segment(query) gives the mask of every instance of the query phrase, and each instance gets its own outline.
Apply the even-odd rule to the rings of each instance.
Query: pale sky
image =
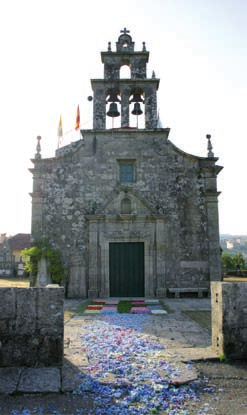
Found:
[[[36,135],[41,135],[42,157],[54,156],[57,145],[57,131],[60,113],[63,119],[64,143],[68,144],[75,139],[74,129],[77,105],[80,104],[81,128],[92,128],[92,104],[86,98],[92,94],[90,78],[103,78],[103,68],[99,52],[107,50],[108,41],[112,42],[113,51],[121,29],[127,26],[135,44],[135,50],[141,50],[143,40],[150,55],[147,74],[150,78],[153,70],[160,79],[158,98],[162,127],[171,127],[170,140],[183,151],[200,156],[207,156],[207,145],[206,134],[211,134],[214,154],[224,168],[218,177],[218,190],[222,192],[219,199],[220,233],[247,234],[246,205],[246,179],[247,121],[247,0],[126,0],[122,2],[114,0],[7,0],[1,2],[0,11],[1,64],[0,91],[0,184],[1,196],[0,219],[0,232],[10,234],[31,232],[31,206],[32,176],[28,169],[32,167],[31,159],[36,151]]]

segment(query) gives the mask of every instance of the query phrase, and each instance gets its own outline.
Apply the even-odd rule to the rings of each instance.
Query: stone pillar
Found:
[[[129,126],[129,90],[128,88],[124,88],[120,91],[121,93],[121,127],[124,127]]]
[[[157,127],[157,102],[156,85],[152,88],[150,87],[145,90],[145,128],[148,129],[152,129]]]
[[[106,99],[105,95],[105,91],[103,87],[99,87],[101,88],[97,88],[94,90],[93,111],[93,128],[96,129],[105,129],[106,127],[106,108],[105,99]]]
[[[44,183],[42,165],[42,160],[36,157],[32,160],[34,167],[29,169],[30,173],[32,173],[33,177],[33,189],[30,195],[32,198],[32,218],[31,231],[33,239],[38,239],[42,237],[43,227],[43,195]]]
[[[224,354],[227,357],[239,359],[247,359],[247,308],[246,304],[247,292],[247,283],[242,282],[238,283],[211,282],[211,293],[212,315],[212,347],[219,356]]]
[[[38,270],[37,279],[35,285],[35,287],[44,287],[51,283],[51,280],[50,275],[48,271],[49,263],[47,259],[42,255],[41,259],[38,262]]]

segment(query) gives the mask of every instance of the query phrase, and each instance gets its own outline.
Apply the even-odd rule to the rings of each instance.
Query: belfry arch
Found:
[[[131,77],[131,72],[130,65],[129,63],[125,63],[121,65],[120,70],[120,79],[130,79]]]

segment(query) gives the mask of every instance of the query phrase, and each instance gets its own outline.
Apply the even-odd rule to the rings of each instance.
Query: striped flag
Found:
[[[77,110],[76,121],[75,126],[75,130],[79,130],[80,128],[80,111],[79,106],[78,104]]]
[[[62,136],[63,138],[63,134],[62,121],[62,117],[60,116],[58,128],[58,131],[57,136],[61,138]]]

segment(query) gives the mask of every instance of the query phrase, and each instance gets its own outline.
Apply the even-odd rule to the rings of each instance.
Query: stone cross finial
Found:
[[[208,144],[207,148],[208,152],[208,157],[214,157],[214,153],[212,151],[213,147],[211,141],[211,135],[209,134],[207,134],[206,137],[208,140]]]
[[[41,146],[40,144],[41,136],[37,136],[37,140],[36,151],[37,151],[35,155],[35,159],[41,159]]]
[[[122,30],[120,30],[120,33],[123,33],[126,34],[131,32],[125,28]]]

